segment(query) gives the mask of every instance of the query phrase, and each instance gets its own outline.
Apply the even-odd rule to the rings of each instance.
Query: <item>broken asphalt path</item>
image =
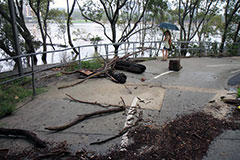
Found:
[[[216,99],[229,92],[228,80],[235,75],[240,73],[240,57],[227,57],[223,58],[189,58],[181,59],[181,64],[184,68],[178,72],[173,72],[168,70],[168,62],[156,60],[141,63],[147,66],[147,70],[142,74],[135,74],[124,72],[127,76],[127,81],[124,85],[114,83],[104,78],[100,79],[91,79],[81,84],[69,88],[58,90],[58,87],[71,84],[80,80],[64,82],[53,82],[49,87],[49,91],[37,96],[31,101],[25,104],[12,115],[0,120],[0,127],[27,129],[34,132],[42,139],[51,142],[61,142],[66,141],[70,144],[73,151],[80,150],[83,148],[101,153],[105,153],[110,149],[123,142],[123,138],[121,137],[100,145],[89,145],[90,143],[105,139],[118,134],[126,124],[126,119],[130,117],[129,112],[124,113],[120,112],[118,113],[86,120],[60,132],[51,132],[43,128],[47,127],[56,126],[64,124],[74,119],[80,114],[88,113],[105,109],[94,105],[77,103],[70,100],[65,94],[68,94],[79,100],[90,101],[108,104],[119,104],[122,102],[120,97],[122,97],[126,105],[136,105],[140,106],[143,113],[143,119],[152,125],[162,125],[167,122],[174,119],[179,115],[191,113],[197,111],[204,110],[209,101]],[[230,154],[224,154],[224,159],[235,159],[240,156],[239,152],[236,150],[240,148],[239,137],[239,131],[233,132],[227,132],[221,137],[231,136],[231,138],[221,138],[215,141],[210,147],[208,155],[205,159],[214,159],[214,155],[220,159],[226,146],[229,150],[229,144],[233,145]],[[18,138],[12,139],[0,138],[0,148],[9,148],[13,151],[18,150],[31,146],[27,141]],[[146,79],[143,83],[142,78]]]

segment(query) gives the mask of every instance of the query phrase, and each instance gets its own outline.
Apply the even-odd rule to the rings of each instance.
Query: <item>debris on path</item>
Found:
[[[108,62],[105,61],[105,63],[103,67],[91,73],[91,72],[84,71],[84,72],[87,77],[78,82],[77,82],[73,84],[59,87],[58,89],[62,89],[75,86],[84,82],[91,78],[98,76],[103,75],[110,77],[114,82],[121,83],[125,83],[126,81],[126,75],[122,73],[121,74],[117,73],[114,73],[114,68],[116,67],[120,69],[130,71],[134,73],[142,73],[145,71],[146,67],[144,65],[136,64],[132,63],[134,62],[127,62],[126,59],[130,56],[137,54],[146,50],[147,49],[143,49],[138,51],[137,51],[130,54],[126,54],[126,55],[120,58],[119,56],[115,56],[113,59]],[[81,71],[77,71],[79,72],[83,72],[82,69]],[[121,68],[120,66],[125,66]]]
[[[184,160],[195,159],[202,159],[207,154],[208,148],[212,141],[225,130],[233,130],[240,129],[239,124],[229,121],[215,118],[211,115],[203,112],[198,112],[181,116],[160,127],[161,126],[144,125],[140,125],[137,127],[130,130],[128,136],[134,142],[124,148],[127,150],[120,150],[120,148],[112,151],[106,155],[98,155],[93,152],[87,151],[83,149],[74,152],[70,150],[68,144],[64,142],[56,146],[52,145],[42,149],[33,148],[29,150],[26,150],[21,153],[17,153],[5,154],[5,152],[0,152],[0,159],[6,160],[7,159],[24,159],[22,158],[35,159],[47,158],[58,159],[86,159],[90,160],[119,159],[135,159],[148,160],[171,159],[180,159]]]
[[[46,142],[42,140],[38,137],[37,136],[36,134],[30,131],[22,129],[14,129],[0,128],[0,135],[3,135],[8,137],[11,136],[9,137],[15,136],[20,137],[18,136],[23,137],[25,137],[27,141],[33,142],[33,143],[36,147],[43,148],[47,146]]]
[[[139,122],[143,121],[142,117],[143,113],[142,110],[140,113],[139,111],[139,116],[136,118],[138,118],[135,123],[122,129],[118,134],[114,136],[104,140],[96,142],[90,143],[90,145],[94,145],[99,144],[97,145],[108,142],[109,141],[119,137],[123,135],[128,132],[128,131],[134,127],[138,126],[139,124]]]
[[[126,105],[123,99],[121,98],[123,97],[120,97],[122,101],[123,105],[108,104],[103,104],[96,101],[95,102],[85,101],[80,100],[75,98],[68,94],[65,95],[68,96],[71,100],[76,102],[88,104],[97,105],[104,108],[113,107],[120,107],[121,108],[122,107],[127,108],[131,106],[126,106]]]
[[[72,121],[68,123],[61,126],[53,127],[45,127],[46,130],[55,131],[61,131],[71,127],[76,124],[84,120],[94,117],[98,116],[102,116],[108,114],[124,111],[127,108],[121,107],[117,107],[119,108],[113,108],[111,109],[98,111],[86,114],[78,115],[78,117]]]
[[[240,105],[240,100],[236,99],[222,99],[222,101],[229,104]]]
[[[128,136],[132,138],[134,142],[127,147],[125,151],[116,150],[106,155],[102,155],[94,159],[100,160],[107,159],[124,159],[124,157],[128,157],[128,159],[154,160],[163,159],[181,159],[185,160],[194,159],[202,159],[204,155],[206,155],[209,146],[211,142],[225,130],[233,130],[240,129],[240,126],[234,123],[225,121],[226,120],[220,120],[214,117],[203,112],[199,112],[191,114],[182,116],[172,121],[165,125],[161,128],[152,126],[140,126],[130,132]]]

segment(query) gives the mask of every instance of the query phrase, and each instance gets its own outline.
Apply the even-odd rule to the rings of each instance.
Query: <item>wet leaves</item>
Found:
[[[192,159],[202,159],[204,155],[206,155],[209,146],[211,142],[225,130],[231,130],[240,129],[240,126],[236,124],[222,120],[217,119],[210,115],[208,115],[202,112],[192,114],[183,116],[176,119],[163,126],[163,129],[158,128],[154,128],[147,126],[143,126],[139,127],[132,131],[129,135],[135,142],[129,146],[126,151],[114,151],[107,156],[113,159],[124,159],[124,157],[128,157],[130,159],[147,159],[145,160],[154,159],[181,159],[185,160]],[[98,159],[107,159],[106,156],[103,156]]]

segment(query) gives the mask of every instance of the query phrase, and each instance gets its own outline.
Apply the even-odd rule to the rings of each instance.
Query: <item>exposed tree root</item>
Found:
[[[4,135],[7,136],[11,135],[18,136],[22,136],[27,138],[27,140],[29,140],[34,143],[35,146],[41,148],[43,148],[47,146],[45,141],[43,141],[39,138],[38,138],[36,134],[27,130],[19,129],[12,129],[0,128],[0,135]]]
[[[69,123],[65,124],[61,126],[53,127],[46,127],[45,129],[52,131],[61,131],[73,126],[74,125],[84,120],[98,116],[100,116],[113,113],[124,111],[126,109],[123,107],[117,107],[119,108],[114,108],[106,110],[98,111],[87,114],[78,115],[78,118],[75,119]]]

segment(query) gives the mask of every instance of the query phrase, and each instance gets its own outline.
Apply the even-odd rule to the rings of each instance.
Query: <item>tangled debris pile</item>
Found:
[[[142,126],[135,129],[130,132],[129,136],[133,139],[134,143],[128,146],[126,151],[114,151],[107,155],[98,157],[99,160],[104,159],[125,159],[126,156],[130,159],[147,159],[145,160],[154,159],[194,159],[202,159],[204,155],[206,155],[209,146],[211,142],[225,130],[233,130],[240,129],[240,126],[236,124],[222,120],[217,119],[212,116],[202,112],[198,112],[193,114],[183,116],[176,119],[163,126],[162,130],[158,128],[150,126]]]
[[[59,87],[58,89],[62,89],[75,86],[84,82],[91,78],[98,77],[103,75],[104,77],[108,77],[113,81],[117,83],[122,83],[122,84],[126,82],[126,75],[122,73],[114,73],[114,69],[119,69],[131,72],[140,74],[144,72],[146,69],[147,68],[143,65],[139,64],[135,64],[134,62],[129,62],[125,60],[130,56],[137,54],[147,49],[143,49],[132,53],[131,54],[127,54],[124,56],[120,58],[119,56],[115,56],[114,58],[109,61],[104,60],[104,66],[100,68],[95,71],[88,74],[86,74],[86,72],[90,72],[88,71],[80,71],[81,73],[85,73],[85,78],[81,80],[80,81],[70,85],[64,86]]]
[[[128,136],[133,139],[133,143],[128,146],[125,150],[115,150],[110,153],[106,155],[97,155],[91,152],[84,150],[78,151],[74,153],[70,151],[69,146],[65,143],[60,144],[54,147],[49,146],[49,147],[42,149],[38,149],[34,148],[19,154],[4,154],[0,152],[0,159],[19,159],[23,158],[38,159],[45,159],[49,158],[56,159],[92,159],[96,160],[111,159],[126,159],[127,156],[129,160],[130,159],[139,159],[143,160],[158,159],[202,159],[204,155],[206,155],[209,146],[211,142],[225,130],[233,130],[240,129],[240,125],[232,122],[228,122],[225,120],[220,120],[214,117],[203,112],[194,113],[180,117],[168,123],[161,128],[156,126],[146,126],[142,125],[134,129],[130,130]]]

